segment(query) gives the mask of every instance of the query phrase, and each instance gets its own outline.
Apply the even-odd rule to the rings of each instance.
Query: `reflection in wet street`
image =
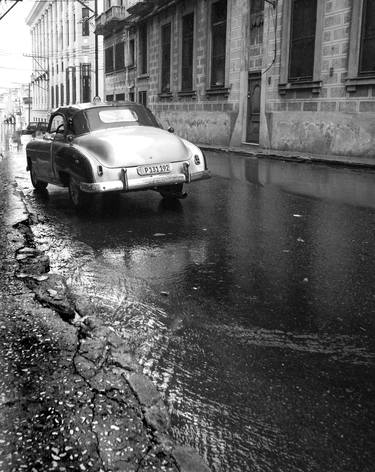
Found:
[[[52,268],[65,274],[75,289],[90,295],[95,301],[103,319],[124,334],[132,330],[141,346],[139,354],[145,369],[164,393],[173,418],[173,432],[177,439],[200,450],[214,471],[373,471],[375,434],[374,382],[375,348],[375,275],[374,271],[375,175],[371,170],[355,170],[235,156],[210,156],[209,165],[215,175],[211,180],[191,185],[188,199],[171,206],[164,203],[156,193],[144,192],[125,195],[110,201],[95,200],[94,210],[83,216],[76,215],[70,207],[67,190],[49,186],[49,194],[37,195],[32,189],[24,169],[22,152],[13,155],[18,167],[16,178],[32,209],[44,222],[36,227],[39,242],[51,258]]]

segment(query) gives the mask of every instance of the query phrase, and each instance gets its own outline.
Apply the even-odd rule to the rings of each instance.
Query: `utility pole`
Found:
[[[98,35],[95,33],[95,96],[97,97],[99,96],[98,73]],[[95,20],[97,17],[98,3],[97,5],[98,0],[95,0],[94,15]]]
[[[30,87],[31,85],[29,81],[28,86],[28,123],[30,123],[31,104],[31,94]]]

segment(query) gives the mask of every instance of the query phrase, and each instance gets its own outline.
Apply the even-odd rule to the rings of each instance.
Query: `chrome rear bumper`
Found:
[[[126,171],[122,170],[122,179],[110,181],[91,183],[80,183],[80,189],[85,192],[90,193],[101,193],[119,191],[128,191],[144,189],[163,186],[171,185],[210,178],[211,172],[207,170],[191,174],[187,177],[186,173],[174,174],[167,174],[141,177],[128,180]]]

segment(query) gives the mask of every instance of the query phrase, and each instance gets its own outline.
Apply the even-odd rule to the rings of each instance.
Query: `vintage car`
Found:
[[[142,105],[131,102],[87,103],[57,108],[52,114],[45,134],[30,141],[26,146],[27,168],[30,172],[32,185],[38,190],[46,189],[48,183],[68,187],[71,201],[76,208],[83,208],[92,201],[91,194],[96,193],[125,192],[150,189],[158,191],[164,198],[184,198],[183,185],[192,182],[210,177],[203,152],[195,145],[173,134],[173,129],[163,130],[151,111]]]

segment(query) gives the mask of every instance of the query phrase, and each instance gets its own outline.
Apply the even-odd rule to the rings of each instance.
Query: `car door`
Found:
[[[67,148],[69,147],[69,143],[67,141],[67,134],[68,126],[67,121],[65,116],[59,115],[62,119],[57,119],[53,124],[54,127],[51,136],[53,136],[53,140],[51,144],[51,156],[52,170],[53,177],[57,183],[60,183],[58,177],[58,171],[65,167],[65,163],[67,152]]]
[[[53,149],[56,136],[59,141],[64,134],[64,126],[65,120],[62,114],[59,113],[52,116],[50,121],[49,132],[46,133],[43,138],[43,145],[41,146],[36,159],[37,172],[39,180],[53,183],[55,180],[53,161],[54,160],[53,153]]]

